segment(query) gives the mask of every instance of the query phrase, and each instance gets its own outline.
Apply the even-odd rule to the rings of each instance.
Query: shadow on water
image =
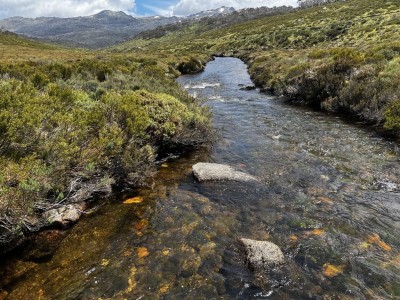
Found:
[[[200,74],[181,77],[179,81],[192,95],[204,98],[213,111],[215,126],[221,138],[209,149],[201,149],[162,165],[151,188],[139,190],[110,202],[86,217],[70,230],[53,256],[45,261],[33,261],[29,259],[14,259],[2,271],[1,282],[5,289],[0,299],[7,294],[9,299],[107,299],[238,299],[261,298],[286,299],[380,299],[400,297],[400,173],[398,152],[395,145],[360,126],[353,126],[338,118],[286,105],[256,91],[242,91],[240,87],[252,85],[244,63],[234,58],[217,58]],[[287,262],[284,267],[261,274],[252,272],[246,263],[244,252],[237,240],[242,237],[274,242],[283,250]],[[258,177],[261,183],[195,182],[190,167],[200,161],[223,163]],[[144,202],[124,204],[122,200],[138,195]]]

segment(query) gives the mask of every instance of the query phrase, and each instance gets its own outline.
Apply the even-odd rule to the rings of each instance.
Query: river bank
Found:
[[[227,18],[209,20],[207,24],[199,22],[190,26],[182,24],[175,29],[165,30],[161,36],[149,34],[146,38],[133,40],[117,46],[114,50],[123,52],[141,45],[145,51],[163,51],[167,53],[179,53],[196,57],[204,54],[237,57],[245,61],[249,67],[249,72],[255,84],[263,90],[279,96],[283,96],[293,103],[304,105],[332,113],[345,114],[354,117],[354,122],[363,121],[398,137],[400,130],[400,96],[399,83],[400,79],[399,6],[389,1],[367,0],[350,0],[345,3],[340,1],[297,10],[282,14],[266,15],[262,17],[236,23]]]
[[[306,299],[312,296],[317,296],[357,299],[365,297],[388,299],[398,296],[399,212],[398,200],[400,171],[397,162],[399,155],[396,145],[381,138],[362,126],[352,126],[335,117],[287,105],[257,91],[243,91],[240,87],[252,85],[244,63],[232,58],[218,58],[206,66],[205,72],[178,78],[179,82],[194,96],[205,98],[213,113],[213,124],[220,137],[211,147],[199,149],[162,165],[151,187],[137,190],[134,194],[115,195],[94,213],[85,217],[73,227],[52,256],[42,261],[34,261],[27,259],[13,260],[4,271],[2,287],[8,293],[8,299],[21,299],[34,297],[40,294],[44,299],[95,298],[195,298],[248,299],[268,295],[273,299]],[[288,266],[283,277],[267,277],[260,281],[248,267],[236,243],[239,238],[269,241],[281,247]],[[199,162],[212,162],[229,165],[260,180],[248,183],[199,182],[192,177],[192,166]],[[141,201],[124,201],[140,196]],[[283,284],[270,287],[277,280]]]
[[[358,51],[353,48],[334,48],[329,50],[315,49],[305,49],[301,51],[279,50],[268,52],[245,53],[236,55],[247,63],[251,77],[257,87],[264,91],[277,96],[283,96],[291,104],[301,105],[339,115],[346,115],[348,120],[353,117],[354,122],[363,122],[375,126],[380,132],[399,138],[398,109],[398,98],[400,94],[397,77],[393,72],[399,68],[397,59],[390,61],[372,60],[367,52]]]
[[[5,253],[22,244],[27,236],[51,228],[67,228],[78,220],[92,200],[110,196],[114,188],[123,186],[140,187],[152,176],[157,165],[161,160],[169,155],[211,140],[212,132],[209,113],[201,104],[186,94],[174,80],[179,71],[164,61],[159,61],[153,57],[108,57],[86,58],[82,52],[82,59],[54,62],[50,61],[0,62],[0,101],[1,113],[0,166],[2,170],[0,182],[0,255]],[[203,65],[197,61],[191,72],[197,71]],[[185,60],[180,64],[171,64],[176,67],[185,66]]]

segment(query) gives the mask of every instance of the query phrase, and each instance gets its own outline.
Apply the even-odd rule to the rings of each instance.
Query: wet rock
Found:
[[[199,250],[200,257],[203,259],[216,253],[215,252],[216,244],[214,242],[210,242],[201,246]]]
[[[254,86],[246,86],[239,89],[243,91],[249,91],[257,89],[256,88],[256,86],[252,85]]]
[[[251,267],[255,269],[267,269],[271,267],[283,264],[285,260],[284,256],[280,248],[276,245],[270,242],[266,241],[259,241],[248,239],[243,238],[239,241],[244,245],[247,255],[247,259]]]
[[[58,230],[45,230],[29,237],[24,245],[24,257],[29,260],[34,261],[38,261],[44,258],[49,257],[54,254],[57,249],[58,249],[61,242],[65,236],[65,232]]]
[[[194,175],[199,182],[208,181],[218,181],[222,180],[246,182],[251,181],[259,181],[256,178],[246,173],[239,171],[237,171],[231,167],[226,165],[211,163],[197,163],[192,167]]]
[[[15,261],[14,259],[9,262],[9,264],[2,266],[2,269],[0,269],[0,286],[4,287],[9,285],[13,282],[18,282],[18,279],[24,278],[28,273],[34,269],[37,265],[36,263],[29,261],[25,261],[16,259]],[[0,296],[0,300],[6,299]]]
[[[54,209],[52,209],[44,213],[43,217],[47,220],[48,225],[53,226],[63,226],[63,227],[76,222],[80,217],[82,214],[82,206],[78,204],[72,204],[70,205],[62,206],[62,207]]]
[[[0,294],[0,300],[6,299],[8,295],[8,292],[6,291],[1,291]]]
[[[201,259],[198,255],[193,254],[193,255],[187,257],[187,259],[183,260],[181,266],[181,270],[180,275],[185,278],[187,277],[194,276],[198,270],[201,265],[202,260]]]

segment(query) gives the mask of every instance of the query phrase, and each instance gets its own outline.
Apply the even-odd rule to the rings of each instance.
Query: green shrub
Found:
[[[400,130],[400,100],[396,100],[391,104],[385,112],[384,117],[384,125],[386,129],[395,130]]]
[[[199,60],[195,58],[191,57],[189,61],[185,61],[178,64],[177,67],[176,67],[179,72],[183,74],[189,74],[196,73],[203,70],[204,68],[203,63]]]
[[[0,71],[12,79],[0,79],[0,165],[2,172],[0,179],[0,218],[7,214],[9,220],[20,220],[25,216],[34,214],[38,207],[46,207],[65,197],[74,181],[100,182],[104,177],[122,180],[129,175],[129,183],[142,184],[151,173],[157,154],[177,145],[193,145],[206,141],[211,127],[208,113],[195,102],[171,77],[166,75],[167,65],[159,65],[150,60],[145,60],[140,65],[136,62],[124,59],[112,59],[103,61],[85,60],[69,64],[44,64],[18,63],[14,65],[0,64]],[[4,236],[4,232],[0,229],[0,238]]]

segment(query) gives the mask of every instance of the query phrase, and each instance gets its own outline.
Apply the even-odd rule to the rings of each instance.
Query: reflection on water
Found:
[[[240,87],[252,84],[243,63],[233,58],[219,58],[209,64],[202,74],[181,77],[179,81],[189,92],[205,99],[214,112],[214,123],[222,138],[210,149],[203,149],[162,166],[151,189],[144,189],[111,202],[85,218],[72,229],[53,256],[45,261],[15,260],[2,273],[1,283],[5,288],[0,299],[7,294],[9,299],[159,299],[238,299],[259,298],[286,299],[368,299],[400,297],[400,181],[399,154],[396,146],[361,127],[351,126],[336,118],[284,105],[280,101],[254,91],[241,91]],[[264,279],[248,271],[236,242],[241,237],[271,241],[282,247],[288,262],[281,274]],[[196,183],[191,174],[191,166],[198,161],[209,161],[227,164],[261,178],[262,183]],[[145,201],[139,203],[123,204],[123,199],[141,195]]]

